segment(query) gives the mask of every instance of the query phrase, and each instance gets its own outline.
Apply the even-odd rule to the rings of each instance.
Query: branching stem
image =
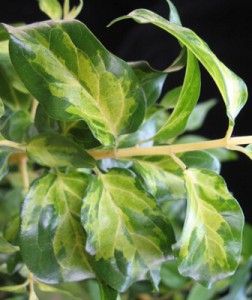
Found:
[[[114,150],[103,150],[89,151],[89,154],[93,156],[96,160],[107,158],[121,158],[137,156],[163,155],[171,155],[179,153],[200,150],[204,150],[218,148],[232,148],[235,146],[252,143],[252,136],[246,136],[242,137],[235,137],[228,139],[225,137],[221,139],[183,144],[178,144],[161,146],[147,147],[132,147],[128,148],[118,149],[115,156]]]

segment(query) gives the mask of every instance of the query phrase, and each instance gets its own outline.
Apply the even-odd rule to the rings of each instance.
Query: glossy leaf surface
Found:
[[[29,155],[33,160],[39,164],[44,166],[55,167],[64,167],[71,166],[75,168],[93,168],[96,163],[94,159],[76,143],[70,139],[63,136],[55,133],[50,134],[38,135],[31,139],[27,145],[27,151]]]
[[[10,33],[10,53],[13,65],[22,80],[31,93],[45,108],[48,114],[55,119],[65,120],[74,120],[83,119],[87,122],[93,133],[103,144],[111,146],[115,145],[119,135],[123,133],[128,133],[136,130],[143,120],[145,111],[145,102],[144,95],[134,71],[129,65],[107,51],[103,46],[94,36],[85,25],[77,21],[49,21],[28,26],[15,28],[7,27]]]
[[[211,286],[213,282],[224,278],[234,273],[238,265],[241,249],[241,243],[244,218],[241,208],[233,197],[228,191],[224,181],[220,176],[210,170],[204,169],[200,170],[191,168],[184,172],[188,197],[188,203],[186,219],[181,237],[174,249],[178,259],[179,270],[181,274],[192,278],[207,286]]]
[[[119,20],[130,18],[142,24],[151,23],[163,29],[171,34],[175,37],[191,51],[204,66],[212,77],[219,89],[221,93],[226,106],[228,118],[233,127],[235,119],[239,112],[246,102],[247,98],[247,89],[245,84],[242,79],[241,79],[226,67],[212,52],[207,44],[190,29],[182,27],[179,25],[172,23],[152,12],[144,9],[139,9],[130,13],[129,15],[121,17],[112,22],[113,23]]]
[[[32,185],[26,197],[22,213],[22,219],[20,239],[21,245],[21,250],[24,261],[33,274],[41,281],[49,283],[56,283],[62,281],[75,281],[84,279],[94,277],[92,270],[88,262],[87,256],[84,249],[86,239],[85,234],[80,222],[80,211],[82,203],[82,198],[88,183],[88,179],[87,175],[81,174],[48,174],[37,179]]]
[[[87,233],[87,241],[86,250],[91,254],[99,276],[108,284],[117,290],[124,291],[138,275],[149,273],[154,281],[158,275],[161,263],[170,252],[173,239],[173,232],[167,220],[162,214],[155,201],[151,196],[144,191],[139,181],[133,175],[130,171],[121,169],[112,169],[106,174],[93,178],[83,202],[82,213],[82,223]]]

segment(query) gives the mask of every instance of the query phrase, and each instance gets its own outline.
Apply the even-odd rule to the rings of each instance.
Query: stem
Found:
[[[30,113],[31,119],[31,121],[34,123],[36,112],[39,102],[34,98],[33,97],[32,104]]]
[[[29,273],[29,278],[28,276],[29,284],[29,300],[34,300],[38,299],[35,292],[34,287],[34,283],[33,274],[31,273]]]
[[[20,144],[12,141],[4,140],[0,140],[0,148],[1,146],[15,148],[16,150],[20,150],[21,152],[25,152],[26,150],[26,148]]]
[[[94,151],[94,150],[89,151],[89,154],[97,160],[107,158],[121,158],[137,156],[160,155],[172,155],[178,153],[194,151],[199,150],[204,150],[216,148],[227,148],[239,145],[252,143],[252,136],[246,136],[242,137],[236,137],[228,139],[226,137],[219,139],[208,141],[197,142],[193,143],[181,144],[170,145],[149,147],[133,147],[121,149],[117,149],[116,154],[114,150],[98,150]]]
[[[29,188],[29,178],[27,164],[27,156],[24,156],[20,159],[19,164],[19,169],[22,177],[23,183],[23,188],[25,195],[28,192]]]

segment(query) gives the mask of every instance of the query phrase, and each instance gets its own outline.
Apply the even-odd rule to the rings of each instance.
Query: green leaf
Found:
[[[161,106],[167,109],[175,108],[179,99],[181,93],[182,87],[183,86],[179,86],[167,92],[162,99],[160,103]]]
[[[118,298],[118,292],[107,285],[101,282],[99,282],[100,294],[100,300],[117,300]]]
[[[176,263],[175,261],[168,261],[170,262],[166,262],[162,265],[161,272],[161,280],[163,284],[167,287],[175,289],[179,289],[183,287],[188,281],[188,278],[185,277],[179,274]]]
[[[43,12],[52,19],[61,19],[62,17],[62,8],[58,0],[39,0],[39,6],[41,11]]]
[[[39,104],[37,108],[34,123],[38,133],[44,133],[61,132],[61,126],[60,121],[54,119],[49,117],[46,113],[45,110],[42,105]]]
[[[20,246],[23,259],[25,263],[32,273],[40,280],[46,283],[57,283],[63,281],[76,281],[94,277],[93,272],[90,266],[84,249],[86,240],[86,236],[80,223],[80,212],[82,203],[82,199],[88,183],[88,176],[84,174],[73,173],[67,174],[60,173],[56,175],[50,174],[41,177],[33,183],[26,197],[22,213],[22,218],[20,238]]]
[[[22,109],[27,110],[31,102],[31,96],[23,86],[22,82],[21,82],[12,66],[9,56],[8,41],[3,41],[5,42],[0,42],[0,83],[1,81],[0,90],[0,96],[4,104],[12,110],[15,111]]]
[[[142,187],[140,183],[129,170],[121,169],[112,169],[106,174],[101,174],[97,177],[93,177],[86,194],[82,209],[82,223],[87,233],[87,240],[86,249],[93,257],[93,263],[95,270],[99,277],[116,290],[125,291],[129,286],[138,276],[150,276],[155,282],[160,269],[160,265],[170,253],[171,245],[173,241],[173,232],[167,220],[162,214],[155,201]]]
[[[162,88],[164,83],[167,76],[167,73],[155,70],[146,62],[144,61],[140,61],[136,62],[132,62],[128,64],[132,67],[136,74],[144,91],[147,103],[147,106],[150,106],[154,104],[158,99],[162,91]]]
[[[248,260],[251,256],[252,258],[252,245],[251,241],[252,235],[252,226],[249,224],[245,224],[243,232],[243,237],[242,242],[243,240],[242,249],[242,257],[246,260]]]
[[[162,140],[169,139],[176,136],[180,134],[184,131],[188,119],[190,115],[198,100],[199,95],[200,91],[200,72],[198,63],[194,55],[188,50],[187,53],[187,64],[185,77],[179,98],[175,107],[171,115],[168,119],[166,123],[160,129],[155,136],[155,140]]]
[[[9,154],[10,153],[6,152],[0,150],[0,182],[7,173],[8,171],[8,160]]]
[[[112,22],[112,24],[120,20],[131,18],[137,22],[143,24],[150,23],[159,27],[168,32],[175,37],[191,51],[207,70],[212,77],[219,89],[225,103],[229,120],[232,127],[236,117],[246,102],[247,98],[247,88],[242,79],[241,79],[231,71],[215,56],[206,43],[191,30],[187,28],[182,27],[179,25],[172,23],[152,12],[144,9],[138,9],[125,16],[121,17]]]
[[[172,23],[176,24],[180,26],[182,26],[182,25],[179,15],[175,6],[171,1],[167,0],[165,1],[168,3],[170,10],[169,17],[169,21]]]
[[[0,252],[9,253],[13,253],[19,251],[19,247],[15,246],[8,242],[5,238],[0,235]]]
[[[184,171],[187,193],[188,191],[188,202],[187,213],[183,230],[180,240],[174,246],[174,250],[178,260],[179,272],[185,276],[189,276],[204,285],[210,287],[214,282],[225,278],[233,274],[237,267],[240,256],[242,244],[241,242],[244,219],[242,211],[240,207],[228,190],[222,177],[209,170],[203,169],[192,169]]]
[[[27,138],[28,132],[29,126],[30,128],[31,120],[30,115],[28,111],[21,110],[13,112],[9,117],[8,117],[4,123],[2,129],[1,127],[1,132],[4,137],[9,140],[17,142],[23,142]]]
[[[209,289],[199,284],[195,284],[191,290],[190,292],[187,300],[193,300],[197,299],[212,300],[217,298],[214,298],[214,297],[216,293],[215,289],[211,288],[212,289]]]
[[[27,290],[26,289],[27,283],[23,284],[11,286],[0,287],[0,291],[14,293],[26,293]]]
[[[3,116],[4,112],[4,105],[0,97],[0,118]]]
[[[171,156],[149,156],[147,157],[139,157],[133,159],[133,169],[143,180],[148,189],[149,192],[157,198],[159,202],[163,202],[169,200],[180,200],[186,198],[186,191],[184,185],[184,176],[181,169],[174,161]],[[187,167],[194,168],[206,168],[210,169],[215,172],[220,172],[220,164],[218,160],[213,156],[203,151],[192,151],[194,152],[189,152],[178,155],[178,156],[184,163]]]
[[[36,136],[29,141],[26,148],[29,155],[33,160],[39,164],[44,166],[48,166],[53,168],[58,167],[64,167],[71,166],[75,168],[91,168],[95,167],[96,163],[94,159],[76,143],[70,139],[63,136],[59,134],[53,133]]]
[[[47,113],[53,118],[66,121],[84,119],[94,134],[103,144],[111,146],[116,145],[119,134],[134,132],[142,122],[145,112],[145,104],[144,93],[132,68],[125,62],[116,57],[106,50],[85,25],[78,21],[48,21],[27,26],[15,28],[6,26],[10,33],[10,53],[13,64],[17,72],[29,91],[44,107]]]
[[[207,114],[212,107],[216,105],[216,101],[215,99],[211,99],[211,100],[206,101],[197,105],[196,106],[192,112],[188,120],[185,131],[193,131],[199,129],[203,124]]]

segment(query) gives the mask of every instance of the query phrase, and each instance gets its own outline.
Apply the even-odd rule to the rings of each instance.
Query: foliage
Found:
[[[130,18],[141,24],[152,23],[175,37],[182,48],[175,62],[164,71],[155,70],[146,62],[127,63],[109,52],[83,23],[75,20],[83,5],[82,1],[70,10],[70,2],[65,0],[63,8],[58,1],[39,0],[39,8],[53,20],[21,26],[0,25],[0,225],[0,299],[52,299],[56,295],[61,299],[100,299],[104,300],[151,299],[249,299],[252,292],[250,277],[252,251],[250,241],[252,230],[244,221],[243,213],[237,201],[229,191],[220,173],[221,162],[234,158],[233,151],[239,151],[251,158],[252,137],[232,137],[235,119],[247,100],[246,84],[222,63],[212,52],[206,43],[191,30],[183,27],[174,5],[169,0],[170,14],[169,22],[151,11],[139,9],[111,23]],[[223,97],[229,124],[226,135],[221,139],[209,141],[196,135],[187,134],[201,127],[208,112],[217,102],[213,99],[198,103],[201,83],[199,62],[203,65],[212,77]],[[163,95],[162,88],[168,74],[185,68],[183,84]]]

